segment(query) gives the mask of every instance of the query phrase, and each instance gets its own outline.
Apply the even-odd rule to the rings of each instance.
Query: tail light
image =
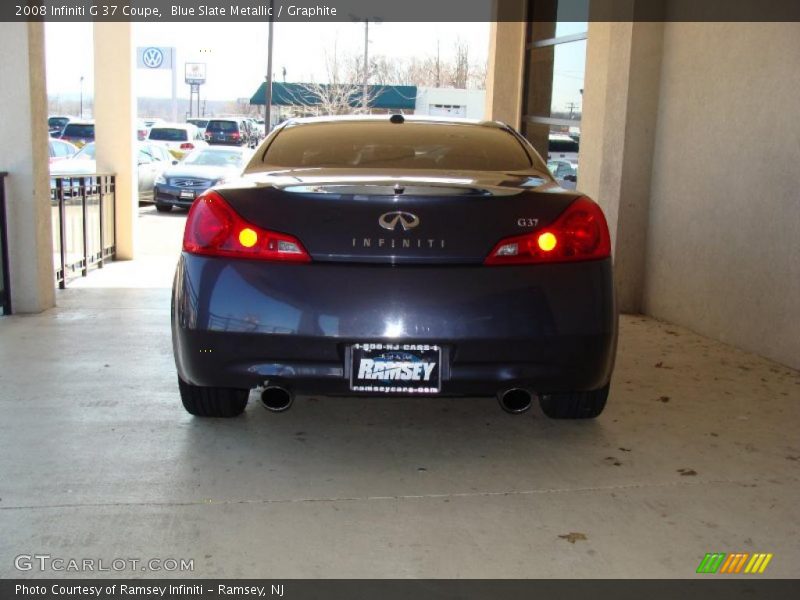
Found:
[[[569,262],[602,259],[610,256],[611,246],[607,223],[600,207],[588,198],[581,197],[570,204],[554,223],[530,233],[503,239],[495,247],[485,261],[485,265],[524,264],[554,262]]]
[[[208,191],[197,198],[190,209],[185,227],[183,246],[184,251],[194,254],[277,261],[298,262],[310,262],[310,257],[298,239],[289,235],[265,230],[247,222],[216,192]]]
[[[181,144],[180,147],[181,150],[193,150],[195,146],[191,143],[187,142]]]
[[[239,139],[240,137],[240,133],[236,132],[232,132],[231,135],[232,139]]]

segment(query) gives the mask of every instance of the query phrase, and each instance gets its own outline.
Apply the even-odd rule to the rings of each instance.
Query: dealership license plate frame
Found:
[[[383,395],[437,395],[441,392],[443,374],[446,356],[441,345],[435,344],[417,344],[403,343],[399,344],[385,343],[355,343],[348,346],[348,356],[347,365],[350,390],[357,393],[373,393]],[[422,361],[426,355],[435,357],[435,377],[431,378],[435,382],[435,386],[414,385],[402,380],[394,380],[399,385],[388,385],[382,380],[373,384],[361,383],[357,382],[355,375],[360,363],[361,352],[367,357],[376,352],[402,352],[414,354]]]

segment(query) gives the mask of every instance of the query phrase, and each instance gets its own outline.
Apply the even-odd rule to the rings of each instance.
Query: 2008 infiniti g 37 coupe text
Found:
[[[385,396],[496,396],[507,412],[525,412],[537,395],[544,413],[554,418],[592,418],[600,414],[606,403],[616,347],[617,326],[608,229],[602,211],[591,199],[558,187],[541,158],[521,135],[501,123],[417,119],[395,115],[290,120],[268,135],[238,181],[211,189],[196,200],[189,213],[173,291],[172,318],[173,342],[183,406],[193,415],[227,417],[243,412],[251,389],[257,388],[266,407],[279,412],[289,407],[295,394]]]

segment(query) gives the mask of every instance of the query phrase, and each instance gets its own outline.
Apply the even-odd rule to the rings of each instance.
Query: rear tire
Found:
[[[244,411],[248,401],[249,389],[207,387],[191,385],[178,378],[179,388],[183,405],[186,411],[193,415],[201,417],[213,417],[228,418],[238,416]]]
[[[554,419],[586,419],[595,418],[603,412],[609,392],[609,384],[597,390],[582,392],[570,392],[547,394],[540,397],[540,405],[545,415]]]
[[[173,209],[172,205],[168,204],[156,204],[156,210],[159,212],[169,212]]]

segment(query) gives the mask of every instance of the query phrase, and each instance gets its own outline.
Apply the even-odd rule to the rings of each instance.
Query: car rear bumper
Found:
[[[194,194],[194,198],[183,198],[179,195],[187,188],[181,188],[176,186],[162,185],[157,185],[154,189],[154,201],[158,204],[167,204],[175,206],[189,208],[197,197],[211,187],[210,185],[204,188],[190,188]]]
[[[609,382],[616,348],[617,324],[610,260],[554,265],[494,267],[472,266],[404,266],[336,264],[330,263],[286,264],[202,257],[183,253],[177,267],[173,297],[172,327],[175,358],[179,376],[193,385],[246,388],[269,382],[286,386],[298,393],[349,394],[349,346],[357,342],[430,343],[442,346],[442,395],[490,395],[511,387],[525,387],[539,393],[598,389]]]

